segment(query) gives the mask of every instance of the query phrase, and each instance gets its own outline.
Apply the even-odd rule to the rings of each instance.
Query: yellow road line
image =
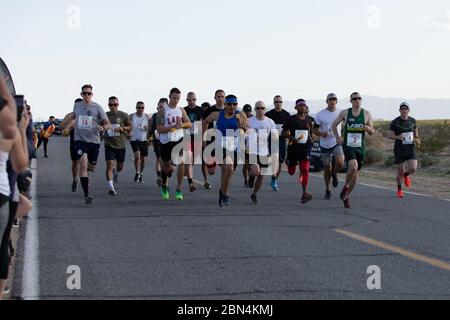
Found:
[[[345,230],[339,229],[334,230],[339,233],[355,240],[363,242],[367,244],[375,246],[401,255],[409,258],[415,260],[425,263],[444,270],[450,271],[450,264],[443,261],[439,260],[415,253],[405,249],[379,241],[357,234]]]

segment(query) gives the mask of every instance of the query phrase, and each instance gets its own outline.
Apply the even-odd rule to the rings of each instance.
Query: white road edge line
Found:
[[[27,219],[25,241],[23,274],[22,279],[22,299],[27,300],[39,300],[39,241],[38,212],[38,200],[36,195],[37,175],[37,166],[36,159],[32,159],[31,166],[33,177],[31,185],[31,194],[33,197],[33,208],[29,214],[29,218]]]

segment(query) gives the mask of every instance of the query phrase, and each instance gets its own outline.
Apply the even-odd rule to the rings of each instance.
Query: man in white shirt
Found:
[[[337,174],[342,169],[344,162],[344,154],[342,146],[338,144],[332,130],[332,125],[340,113],[340,110],[336,107],[338,100],[336,94],[329,93],[326,100],[328,107],[317,114],[315,118],[315,134],[320,136],[320,144],[322,155],[322,160],[324,167],[324,177],[326,189],[325,199],[331,199],[331,178],[335,189],[339,185]],[[335,161],[333,167],[333,156]]]
[[[136,103],[136,113],[131,114],[130,118],[132,126],[132,130],[130,136],[130,143],[135,157],[134,161],[136,173],[134,178],[134,182],[143,183],[143,173],[148,155],[148,138],[151,118],[148,114],[144,112],[145,108],[144,102],[140,101]]]

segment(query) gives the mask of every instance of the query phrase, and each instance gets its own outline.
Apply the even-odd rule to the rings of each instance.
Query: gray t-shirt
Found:
[[[74,128],[74,141],[82,141],[88,143],[93,143],[100,144],[100,139],[98,127],[103,121],[108,119],[106,114],[103,108],[98,104],[94,102],[87,104],[83,101],[84,102],[79,102],[74,105],[74,109],[73,111],[76,117],[76,120]]]

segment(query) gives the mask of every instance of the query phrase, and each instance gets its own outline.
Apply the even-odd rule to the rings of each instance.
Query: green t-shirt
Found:
[[[104,138],[105,146],[111,147],[115,149],[126,149],[126,138],[124,132],[113,132],[114,128],[122,127],[126,126],[130,124],[130,120],[128,114],[120,111],[116,113],[108,112],[106,114],[108,118],[111,123],[111,129],[106,131]]]

